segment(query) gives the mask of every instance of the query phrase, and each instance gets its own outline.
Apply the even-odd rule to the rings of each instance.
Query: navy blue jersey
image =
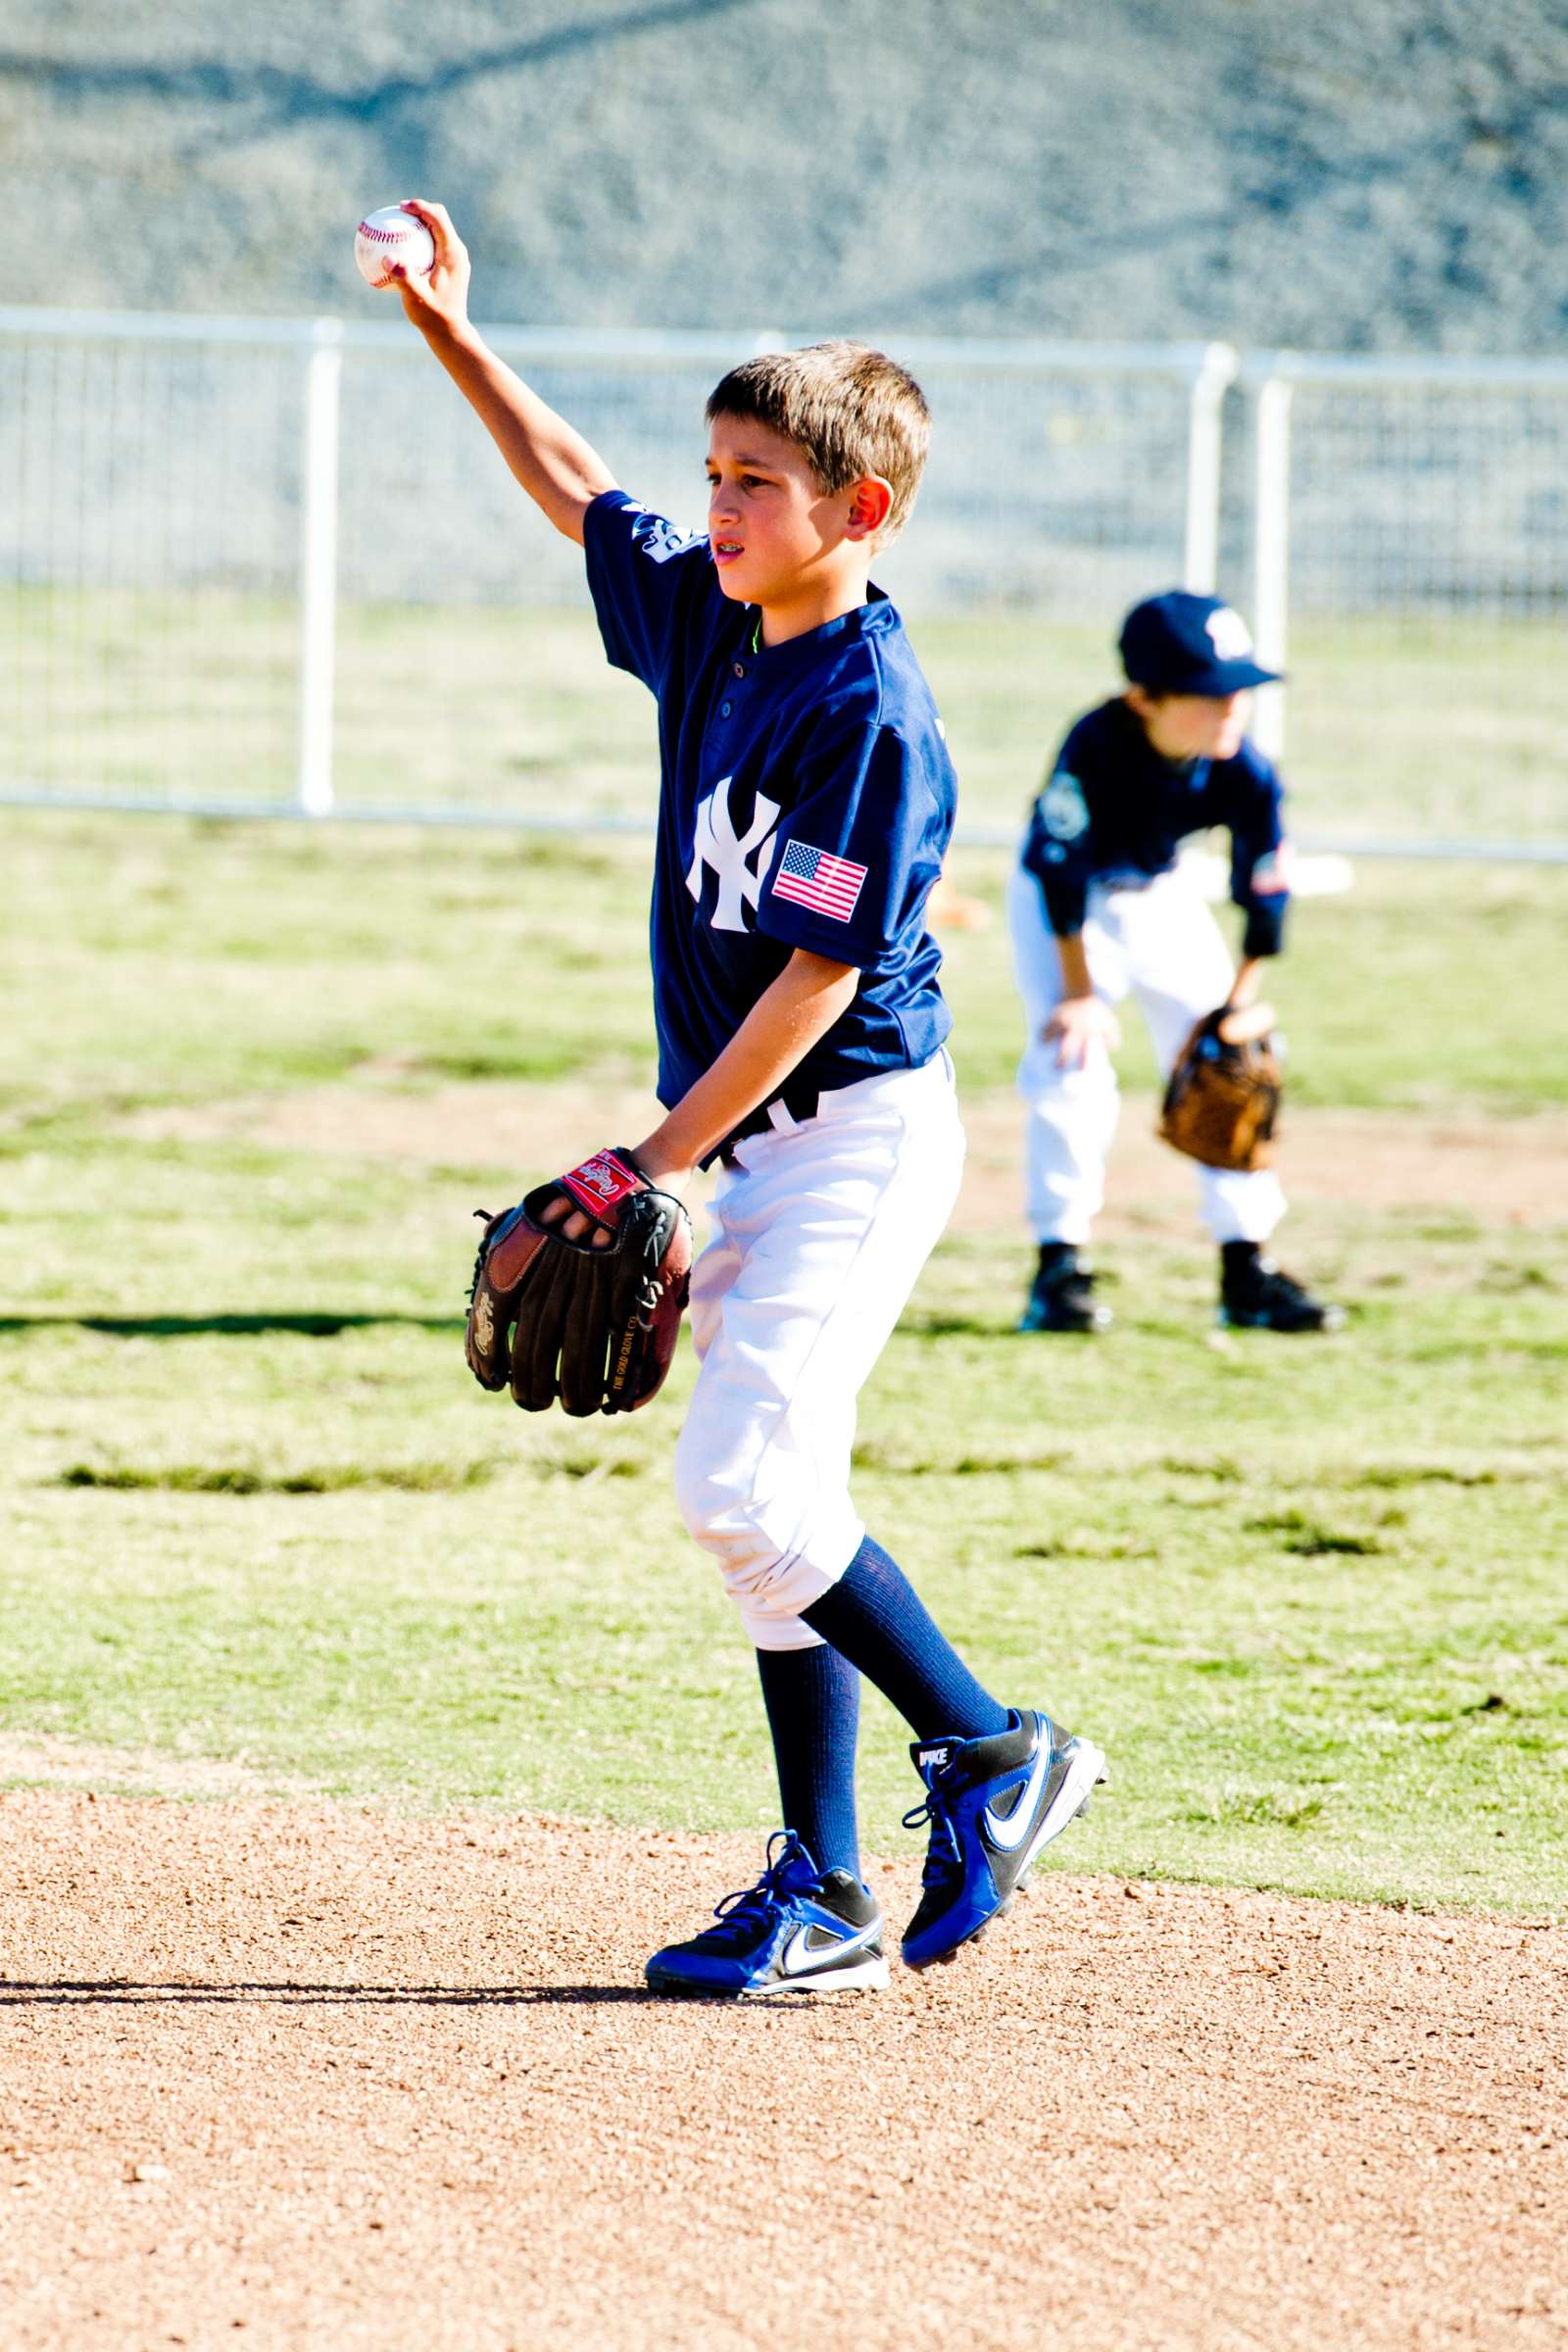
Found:
[[[1231,760],[1172,762],[1153,751],[1138,715],[1118,697],[1082,716],[1070,730],[1034,807],[1022,852],[1022,863],[1042,884],[1052,929],[1059,936],[1082,930],[1090,883],[1139,883],[1173,868],[1181,841],[1199,830],[1223,825],[1232,835],[1231,897],[1247,915],[1243,955],[1267,956],[1280,952],[1287,894],[1281,781],[1271,762],[1247,739]]]
[[[710,1067],[797,947],[861,968],[856,1001],[793,1072],[785,1098],[791,1106],[889,1068],[920,1065],[938,1050],[952,1025],[923,910],[953,830],[956,783],[932,698],[892,603],[877,589],[860,609],[775,648],[754,647],[759,613],[722,595],[705,538],[686,540],[666,521],[614,490],[594,500],[584,516],[588,579],[609,660],[641,678],[658,697],[662,786],[650,925],[661,1102],[672,1106]]]

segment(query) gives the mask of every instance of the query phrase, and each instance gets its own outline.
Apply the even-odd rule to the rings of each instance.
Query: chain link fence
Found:
[[[1384,361],[1257,355],[1243,371],[1251,478],[1252,595],[1261,639],[1290,671],[1286,694],[1265,698],[1258,724],[1287,755],[1299,824],[1346,824],[1367,839],[1408,833],[1413,812],[1435,846],[1568,846],[1563,737],[1568,718],[1568,672],[1560,650],[1568,603],[1568,368],[1541,364]]]
[[[534,516],[460,399],[403,325],[0,312],[0,796],[13,800],[579,824],[645,817],[652,761],[646,697],[603,666],[575,550]],[[1568,710],[1557,647],[1568,598],[1568,368],[1256,358],[1243,368],[1223,346],[1137,347],[916,340],[896,346],[928,389],[937,432],[914,524],[878,571],[908,616],[945,705],[971,834],[1008,835],[1052,741],[1078,709],[1116,685],[1110,649],[1125,606],[1179,579],[1252,603],[1262,647],[1288,661],[1289,688],[1260,702],[1257,729],[1285,751],[1303,833],[1346,843],[1568,855],[1559,741]],[[495,331],[496,346],[599,447],[626,486],[687,524],[704,514],[702,404],[722,369],[783,336]]]

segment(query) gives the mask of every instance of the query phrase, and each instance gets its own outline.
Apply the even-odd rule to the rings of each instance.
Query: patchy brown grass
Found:
[[[579,1156],[590,1141],[647,1126],[652,1105],[646,1089],[578,1081],[408,1085],[407,1071],[394,1068],[356,1085],[328,1085],[196,1106],[164,1106],[131,1114],[119,1128],[139,1140],[204,1142],[238,1139],[282,1150],[340,1153],[445,1167],[460,1156],[516,1170],[520,1181]],[[1292,1199],[1326,1201],[1375,1212],[1431,1206],[1435,1216],[1468,1212],[1489,1223],[1544,1224],[1568,1215],[1568,1115],[1548,1111],[1513,1119],[1448,1110],[1439,1114],[1337,1108],[1296,1108],[1288,1113],[1279,1162]],[[1193,1170],[1156,1140],[1152,1099],[1128,1095],[1113,1151],[1103,1230],[1193,1229]],[[1018,1221],[1021,1196],[1021,1111],[1009,1091],[966,1093],[963,1106],[970,1152],[953,1231],[984,1232]]]

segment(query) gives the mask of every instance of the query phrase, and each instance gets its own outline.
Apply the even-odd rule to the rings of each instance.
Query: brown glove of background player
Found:
[[[1229,1003],[1215,1008],[1195,1026],[1173,1065],[1164,1095],[1157,1132],[1170,1147],[1211,1167],[1250,1171],[1270,1165],[1282,1089],[1280,1061],[1271,1038],[1274,1010],[1263,1002],[1240,1006]]]

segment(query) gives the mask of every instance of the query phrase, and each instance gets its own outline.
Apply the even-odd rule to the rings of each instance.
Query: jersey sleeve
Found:
[[[1230,896],[1246,917],[1242,949],[1244,956],[1270,957],[1283,951],[1285,918],[1289,903],[1290,846],[1284,830],[1282,782],[1272,762],[1248,742],[1227,766],[1228,820],[1232,839]]]
[[[803,789],[780,823],[756,916],[759,930],[783,944],[866,969],[882,960],[923,903],[939,873],[952,828],[953,792],[943,788],[946,755],[938,744],[921,746],[887,724],[871,723],[834,732],[804,752],[797,771]]]
[[[1094,868],[1091,847],[1091,819],[1084,789],[1079,773],[1081,729],[1075,727],[1061,747],[1033,805],[1022,850],[1022,866],[1040,882],[1052,930],[1058,937],[1081,932],[1086,916],[1088,891]]]
[[[607,656],[613,665],[631,672],[658,694],[669,665],[671,649],[693,599],[710,590],[716,595],[707,537],[687,537],[671,522],[616,490],[601,494],[584,512],[584,542],[588,583]]]

